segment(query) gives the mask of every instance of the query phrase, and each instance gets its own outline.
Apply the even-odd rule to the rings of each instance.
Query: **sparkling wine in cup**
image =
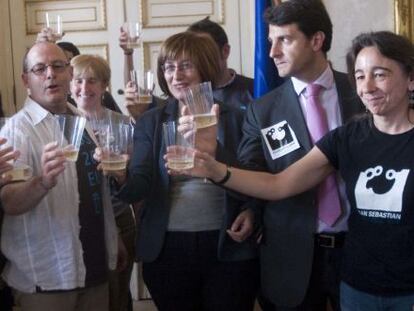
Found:
[[[99,144],[102,151],[102,158],[101,163],[103,171],[113,171],[126,169],[127,161],[129,156],[128,155],[132,153],[133,133],[133,126],[130,124],[116,117],[116,115],[113,115],[107,119],[100,136],[99,137]]]
[[[11,147],[15,150],[19,150],[20,154],[18,158],[14,160],[10,160],[9,163],[13,165],[12,169],[2,174],[2,177],[5,177],[6,175],[11,176],[11,181],[25,181],[29,179],[33,176],[33,165],[32,161],[33,149],[30,137],[25,134],[22,129],[18,128],[18,120],[11,118],[1,118],[0,121],[0,137],[3,137],[7,139],[6,143],[0,147],[2,149],[7,147]]]
[[[169,121],[164,123],[163,124],[163,129],[164,141],[166,146],[169,150],[169,155],[167,164],[169,168],[177,171],[182,170],[190,169],[194,167],[194,152],[195,124],[193,123],[191,128],[189,128],[187,132],[181,132],[177,130],[178,122],[174,121]]]
[[[198,129],[199,129],[211,126],[217,124],[217,119],[215,114],[211,111],[214,103],[213,94],[211,86],[211,82],[204,82],[193,86],[189,87],[186,92],[186,104],[190,112],[194,117]]]
[[[72,162],[76,162],[77,160],[80,147],[85,126],[86,122],[86,118],[80,116],[70,115],[64,114],[66,115],[56,115],[55,118],[56,123],[55,130],[55,139],[62,150],[64,155],[68,161]]]
[[[152,94],[154,87],[154,75],[152,71],[150,70],[141,73],[137,73],[135,70],[131,70],[130,73],[130,77],[132,82],[134,83],[137,90],[138,104],[148,105],[152,103]]]

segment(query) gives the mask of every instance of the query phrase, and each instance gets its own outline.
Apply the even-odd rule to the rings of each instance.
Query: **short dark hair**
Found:
[[[210,20],[209,16],[207,16],[207,17],[190,25],[187,30],[189,31],[198,32],[208,33],[213,39],[216,43],[219,46],[220,50],[224,47],[224,45],[228,44],[228,38],[226,33],[222,27],[217,23]]]
[[[60,42],[56,43],[59,47],[65,51],[67,51],[73,54],[73,58],[74,57],[81,54],[79,50],[73,43],[69,42]]]
[[[165,40],[161,46],[157,61],[157,74],[158,82],[162,91],[168,96],[172,96],[165,78],[163,68],[165,62],[171,60],[173,61],[183,56],[193,63],[201,78],[202,82],[211,81],[213,87],[215,86],[221,72],[219,60],[220,58],[220,52],[218,47],[209,34],[186,31],[171,36]]]
[[[311,38],[316,32],[320,31],[325,34],[325,39],[321,49],[325,54],[330,50],[332,39],[332,23],[325,7],[321,0],[289,0],[265,10],[264,18],[267,23],[271,25],[282,26],[295,23],[301,32],[308,38]]]
[[[371,32],[359,34],[358,36],[353,39],[351,47],[348,52],[346,57],[348,73],[352,82],[355,86],[354,70],[356,59],[361,50],[367,47],[376,47],[381,54],[385,57],[393,60],[397,62],[405,72],[409,75],[414,72],[414,46],[408,38],[388,31],[380,31],[376,32]]]

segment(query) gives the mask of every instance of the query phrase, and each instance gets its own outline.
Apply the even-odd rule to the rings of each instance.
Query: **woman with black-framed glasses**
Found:
[[[178,310],[182,311],[205,310],[252,311],[258,285],[258,267],[255,241],[248,239],[253,229],[253,213],[249,210],[243,210],[243,201],[222,188],[198,178],[184,177],[169,177],[163,159],[166,149],[163,136],[162,123],[169,121],[176,120],[185,104],[185,94],[188,88],[203,82],[211,81],[213,89],[221,74],[219,50],[215,42],[206,34],[183,32],[170,37],[162,44],[157,63],[157,77],[161,89],[168,98],[166,105],[146,112],[137,120],[134,137],[134,151],[128,171],[117,174],[120,190],[119,194],[120,198],[129,202],[134,202],[144,199],[144,207],[138,217],[140,224],[139,238],[137,244],[138,258],[143,261],[143,276],[153,299],[159,310]],[[236,152],[241,133],[241,125],[243,118],[243,111],[221,104],[222,114],[219,121],[218,142],[219,148],[218,157],[236,164]]]

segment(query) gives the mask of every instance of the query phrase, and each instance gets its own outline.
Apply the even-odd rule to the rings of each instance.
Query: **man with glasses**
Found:
[[[14,289],[16,301],[23,311],[31,310],[108,310],[108,268],[115,269],[117,249],[117,235],[108,190],[101,174],[96,168],[97,164],[92,157],[96,145],[93,133],[87,128],[84,132],[77,162],[67,162],[62,152],[54,141],[55,137],[54,128],[55,114],[77,114],[76,110],[66,103],[72,71],[62,50],[55,44],[43,42],[34,45],[27,53],[24,58],[22,79],[28,91],[28,95],[24,107],[13,118],[16,122],[19,130],[30,138],[32,145],[31,159],[34,177],[26,181],[8,184],[1,189],[0,197],[3,205],[4,217],[1,248],[8,261],[3,272],[4,279]]]

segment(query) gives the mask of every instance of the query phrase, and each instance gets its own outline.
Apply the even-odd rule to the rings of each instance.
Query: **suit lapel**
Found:
[[[307,151],[311,149],[312,147],[308,130],[306,123],[300,104],[298,97],[295,91],[292,83],[290,79],[286,82],[286,91],[281,92],[282,96],[282,100],[285,104],[286,109],[281,113],[285,114],[289,124],[292,128],[298,140],[300,145]]]

